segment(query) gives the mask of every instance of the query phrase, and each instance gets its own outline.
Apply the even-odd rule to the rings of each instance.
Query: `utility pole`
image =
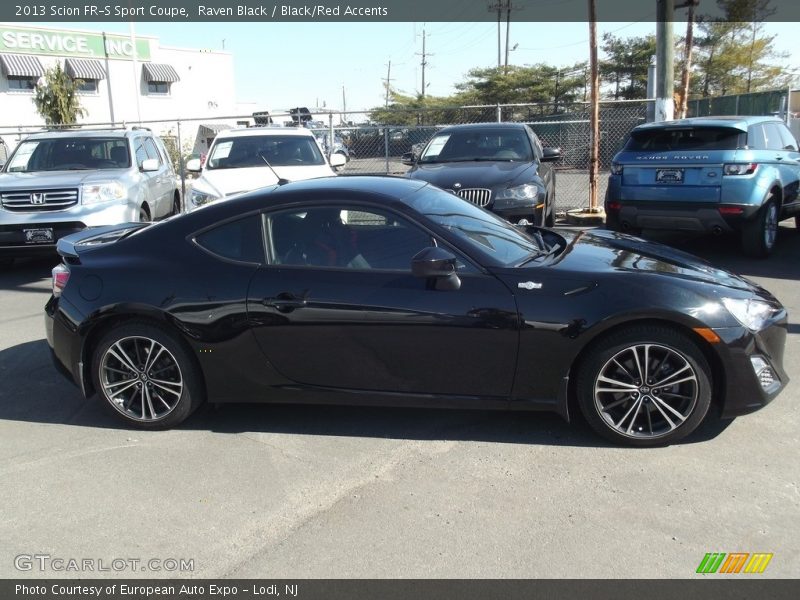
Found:
[[[684,63],[681,75],[680,102],[677,113],[677,118],[686,118],[688,111],[688,100],[693,48],[693,32],[695,16],[695,9],[699,4],[699,0],[686,0],[681,4],[675,6],[675,9],[684,8],[688,8],[687,21],[687,26],[684,50]]]
[[[590,70],[591,86],[590,91],[591,99],[590,122],[590,145],[589,172],[590,194],[589,212],[597,212],[599,156],[599,76],[597,52],[597,32],[595,0],[588,0],[589,6],[590,48]]]
[[[343,111],[343,116],[346,116],[346,94],[345,87],[346,86],[342,85],[342,93]]]
[[[424,100],[426,93],[426,75],[427,57],[432,56],[431,54],[426,53],[426,31],[423,27],[422,38],[421,67],[422,85],[421,96]],[[417,55],[421,55],[418,52]]]
[[[497,12],[497,67],[498,71],[502,65],[502,56],[501,25],[502,11],[505,5],[503,0],[495,0],[497,1],[488,5],[488,12]]]
[[[387,67],[387,74],[385,82],[385,107],[388,107],[389,102],[390,90],[391,80],[392,82],[391,73],[391,60],[389,60]]]
[[[557,114],[558,110],[559,86],[560,70],[556,69],[555,80],[554,99],[554,103],[553,114]]]
[[[657,57],[657,68],[655,120],[657,122],[672,120],[674,116],[674,101],[673,97],[674,87],[674,53],[673,24],[674,0],[657,0],[657,27],[656,31]]]
[[[510,21],[512,6],[512,0],[507,0],[506,5],[506,39],[505,52],[504,75],[508,70],[509,48]]]

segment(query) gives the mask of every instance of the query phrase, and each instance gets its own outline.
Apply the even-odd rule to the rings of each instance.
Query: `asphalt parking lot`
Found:
[[[659,235],[661,239],[752,278],[774,292],[791,314],[785,366],[794,381],[775,402],[756,414],[730,421],[709,420],[683,444],[649,451],[608,446],[580,422],[568,425],[555,415],[403,409],[241,405],[203,408],[177,430],[150,433],[125,428],[95,400],[86,401],[52,367],[44,337],[42,309],[49,295],[51,260],[26,261],[0,276],[0,577],[90,577],[99,573],[18,570],[18,555],[44,554],[63,559],[193,560],[191,572],[110,571],[99,575],[209,577],[486,577],[691,578],[706,552],[774,552],[764,577],[795,577],[800,571],[800,414],[800,232],[783,223],[775,256],[765,261],[742,258],[736,240]]]

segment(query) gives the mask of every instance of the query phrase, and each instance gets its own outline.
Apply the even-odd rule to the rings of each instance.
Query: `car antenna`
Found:
[[[277,185],[281,186],[286,184],[290,182],[289,180],[284,178],[280,177],[266,158],[260,151],[258,155],[264,162],[276,177],[278,181],[277,180]]]

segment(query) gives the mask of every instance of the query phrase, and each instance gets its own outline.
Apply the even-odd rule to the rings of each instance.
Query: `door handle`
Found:
[[[784,156],[782,155],[777,155],[775,158],[780,161],[781,160],[783,160]]]
[[[307,303],[305,297],[299,297],[293,294],[284,292],[275,297],[265,298],[262,301],[263,305],[270,308],[273,308],[280,312],[290,312],[298,308],[304,307]]]

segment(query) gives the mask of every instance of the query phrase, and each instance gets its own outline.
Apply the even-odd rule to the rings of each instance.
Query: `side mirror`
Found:
[[[405,165],[412,166],[416,163],[416,158],[413,152],[406,152],[401,157],[401,163]]]
[[[146,172],[150,172],[157,171],[160,167],[158,159],[151,159],[149,158],[144,160],[141,167],[141,171]]]
[[[339,153],[335,153],[330,156],[329,161],[331,167],[335,169],[343,167],[347,162],[346,158],[343,154]]]
[[[547,147],[543,147],[543,155],[540,162],[554,162],[560,160],[562,157],[562,152],[561,148]]]
[[[185,170],[189,172],[200,172],[202,168],[200,158],[192,158],[186,162],[185,166]]]
[[[456,257],[448,251],[440,247],[427,247],[413,257],[411,266],[413,275],[420,278],[427,279],[434,289],[446,291],[460,289],[461,281],[457,274]]]

